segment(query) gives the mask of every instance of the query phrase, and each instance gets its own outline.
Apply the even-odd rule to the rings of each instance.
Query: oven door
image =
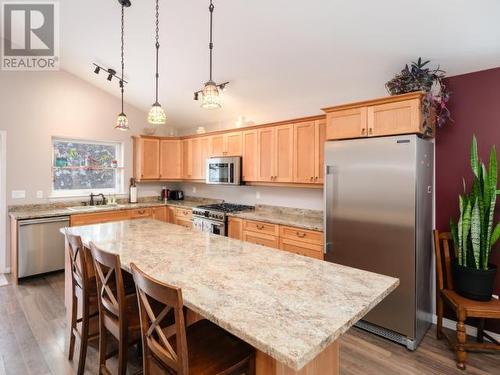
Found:
[[[214,221],[208,219],[200,218],[194,218],[193,220],[193,224],[195,228],[203,232],[226,236],[226,226],[224,222]]]
[[[240,184],[240,169],[241,167],[240,158],[236,157],[234,158],[211,158],[207,160],[206,183],[209,184],[215,184],[238,185]]]

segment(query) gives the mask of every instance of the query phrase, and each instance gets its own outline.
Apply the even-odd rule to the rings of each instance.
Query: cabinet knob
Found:
[[[366,131],[366,130],[364,127],[361,131],[361,134],[364,135],[365,135]]]
[[[369,134],[372,134],[373,132],[373,128],[369,128]]]
[[[310,181],[313,181],[314,179],[314,177],[310,177]]]

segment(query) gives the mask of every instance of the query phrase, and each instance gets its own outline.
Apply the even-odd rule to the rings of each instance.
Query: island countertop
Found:
[[[337,339],[399,285],[398,279],[322,261],[216,235],[205,233],[158,221],[145,219],[67,228],[70,233],[81,236],[85,246],[92,242],[105,251],[120,254],[123,269],[129,270],[131,262],[155,279],[182,288],[184,302],[187,307],[294,370],[299,370]]]

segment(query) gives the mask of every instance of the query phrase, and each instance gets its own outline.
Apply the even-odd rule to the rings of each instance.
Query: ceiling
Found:
[[[230,81],[221,110],[204,110],[193,99],[193,92],[201,88],[208,79],[208,0],[160,0],[161,14],[160,101],[167,112],[168,124],[181,128],[234,124],[239,115],[250,123],[262,123],[321,113],[320,107],[385,95],[384,83],[407,62],[421,56],[431,60],[453,75],[500,66],[500,1],[484,0],[479,3],[468,0],[386,0],[382,1],[344,0],[214,0],[214,78],[217,82]],[[107,91],[119,96],[118,85],[107,82],[104,75],[97,76],[92,71],[91,63],[96,62],[115,69],[119,68],[120,8],[117,0],[61,1],[61,68]],[[132,0],[132,6],[126,10],[126,77],[130,82],[126,87],[126,101],[147,111],[154,100],[154,47],[153,34],[154,0]]]

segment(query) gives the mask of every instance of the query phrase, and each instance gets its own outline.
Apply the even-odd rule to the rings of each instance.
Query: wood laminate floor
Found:
[[[27,280],[17,287],[11,285],[0,287],[0,375],[21,374],[46,375],[75,374],[76,362],[72,363],[67,360],[67,334],[64,305],[64,275],[59,273],[39,278]],[[410,352],[401,346],[354,328],[344,335],[341,341],[341,350],[340,355],[342,375],[367,374],[399,375],[404,374],[420,375],[433,374],[491,374],[500,375],[500,354],[470,353],[468,361],[468,366],[465,372],[456,369],[454,355],[447,347],[444,341],[436,341],[434,328],[429,331],[416,352]],[[86,374],[97,374],[97,352],[95,346],[89,348],[87,359]],[[136,371],[141,364],[136,359],[132,359],[131,373]],[[130,357],[136,357],[132,351]],[[75,355],[77,359],[78,344]]]

